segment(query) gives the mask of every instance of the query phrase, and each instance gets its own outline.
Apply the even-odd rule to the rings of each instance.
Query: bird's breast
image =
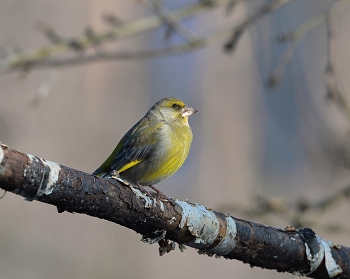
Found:
[[[173,174],[181,167],[188,155],[192,140],[192,133],[189,126],[181,127],[174,127],[165,125],[159,135],[159,141],[151,156],[144,162],[147,170],[142,178],[139,182],[143,185],[152,185],[160,182]]]

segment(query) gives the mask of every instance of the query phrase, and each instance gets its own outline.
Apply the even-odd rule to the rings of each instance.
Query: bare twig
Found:
[[[270,88],[274,88],[281,80],[284,74],[286,69],[290,62],[294,54],[295,49],[301,38],[301,37],[297,40],[293,40],[292,42],[283,53],[279,59],[269,78],[267,83]]]
[[[317,27],[324,22],[324,18],[330,7],[327,7],[324,11],[310,18],[304,22],[294,31],[279,35],[277,38],[277,42],[290,42],[290,44],[283,53],[277,63],[268,80],[268,86],[272,88],[276,86],[281,80],[287,67],[289,64],[294,54],[296,47],[304,36],[308,34]],[[334,1],[331,5],[335,5]]]
[[[183,37],[186,41],[190,43],[194,41],[199,39],[199,36],[194,32],[179,22],[177,18],[173,16],[173,14],[166,9],[159,1],[149,0],[143,0],[142,3],[148,8],[161,18],[168,27],[170,31],[176,32],[178,34]]]
[[[55,68],[51,70],[43,81],[40,85],[34,98],[31,103],[32,106],[35,106],[39,104],[42,100],[46,98],[50,91],[53,85],[59,77],[59,76],[61,72],[59,68]]]
[[[62,44],[66,41],[60,36],[59,36],[53,28],[42,22],[39,22],[37,25],[37,29],[41,32],[43,32],[48,39],[50,41],[54,44]]]
[[[321,222],[321,216],[326,213],[347,201],[350,200],[350,185],[348,185],[343,188],[325,197],[315,201],[311,201],[304,198],[289,202],[277,197],[266,197],[258,195],[255,196],[254,201],[247,206],[242,204],[238,204],[223,206],[222,211],[238,212],[249,218],[255,218],[257,217],[269,220],[269,217],[275,217],[291,224],[296,227],[317,227],[326,230],[346,233],[350,232],[350,227],[347,227],[347,224],[337,225],[330,223],[325,224]]]
[[[114,52],[102,52],[86,54],[65,58],[51,58],[55,54],[62,52],[67,48],[65,45],[56,45],[42,49],[29,51],[8,57],[0,61],[0,74],[7,71],[26,68],[28,69],[37,68],[47,68],[59,66],[76,65],[99,61],[110,61],[124,59],[136,59],[156,57],[177,54],[195,50],[206,46],[217,41],[217,39],[230,34],[236,34],[247,28],[253,23],[261,17],[284,6],[292,0],[272,0],[261,6],[256,12],[249,16],[240,24],[233,26],[230,24],[204,36],[196,38],[192,37],[191,43],[187,43],[156,49],[136,51]],[[106,38],[121,39],[152,28],[159,26],[164,22],[158,16],[123,25],[115,28],[113,32],[111,31],[98,36],[101,40]],[[182,18],[190,16],[209,8],[242,0],[217,0],[211,2],[211,4],[200,3],[172,12],[172,17],[178,20]],[[80,40],[75,40],[84,48],[88,43],[92,44],[91,39],[84,38]]]
[[[335,47],[336,41],[336,24],[335,20],[334,11],[330,9],[325,16],[325,22],[327,30],[327,62],[325,72],[325,81],[327,93],[327,98],[335,103],[341,110],[348,120],[350,120],[350,108],[348,103],[344,95],[344,86],[342,85],[338,71]]]
[[[350,199],[350,185],[345,186],[345,187],[326,197],[325,198],[313,203],[310,203],[308,206],[310,209],[318,211],[320,214],[324,213],[332,207],[339,205],[341,201],[346,199]]]
[[[101,18],[102,18],[103,21],[112,26],[120,26],[124,23],[123,22],[120,18],[113,14],[109,13],[104,13]]]
[[[281,8],[290,2],[292,1],[290,0],[271,0],[266,4],[262,5],[257,11],[250,16],[246,18],[243,22],[236,27],[232,29],[232,34],[231,38],[225,45],[225,50],[231,52],[235,50],[237,43],[243,34],[251,24],[252,24],[262,16],[270,13]]]
[[[72,44],[56,44],[48,46],[19,52],[13,52],[0,60],[0,74],[6,72],[13,70],[31,69],[34,67],[50,67],[56,64],[64,65],[65,64],[71,65],[79,62],[83,63],[95,61],[109,57],[109,59],[123,59],[135,57],[145,57],[148,51],[144,53],[134,55],[131,53],[126,55],[113,53],[112,55],[101,55],[97,54],[93,57],[84,58],[80,55],[81,61],[75,57],[70,60],[69,58],[65,58],[60,63],[58,58],[52,58],[61,54],[69,53],[72,48]],[[96,40],[101,42],[116,41],[139,34],[163,25],[164,21],[157,15],[155,15],[128,23],[117,24],[113,28],[95,35],[93,40],[90,36],[83,36],[74,40],[75,45],[79,45],[82,49],[86,49],[90,46],[94,45]],[[191,17],[219,6],[226,5],[232,2],[242,1],[240,0],[215,0],[209,5],[206,3],[198,2],[191,5],[188,5],[172,12],[172,17],[179,21],[185,18]],[[46,61],[53,59],[52,65],[51,63]],[[161,55],[165,53],[169,53],[168,51],[162,52]],[[39,63],[45,61],[45,63]],[[185,47],[184,49],[189,49]]]

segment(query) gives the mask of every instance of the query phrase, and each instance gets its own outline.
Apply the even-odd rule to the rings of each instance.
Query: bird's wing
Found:
[[[114,169],[120,173],[138,164],[147,158],[151,153],[154,149],[156,145],[161,139],[156,133],[166,124],[162,121],[147,126],[140,129],[131,129],[121,140],[113,152],[101,166],[100,168],[96,170],[93,174],[102,176],[110,174]]]
[[[141,162],[148,157],[160,139],[157,133],[162,127],[164,124],[164,122],[159,122],[145,127],[144,127],[127,138],[124,143],[122,148],[117,153],[114,161],[111,166],[111,169],[121,172]]]

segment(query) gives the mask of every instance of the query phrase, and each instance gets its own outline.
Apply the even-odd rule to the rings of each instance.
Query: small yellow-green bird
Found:
[[[142,186],[149,186],[159,194],[162,198],[166,198],[164,194],[158,189],[153,186],[167,178],[173,174],[181,167],[188,155],[193,137],[191,129],[188,123],[188,117],[198,111],[188,106],[182,101],[173,97],[167,97],[159,101],[147,112],[145,116],[134,125],[122,138],[112,153],[107,159],[93,174],[101,177],[110,176],[117,173],[119,177],[133,185],[137,186],[143,191],[147,192]]]

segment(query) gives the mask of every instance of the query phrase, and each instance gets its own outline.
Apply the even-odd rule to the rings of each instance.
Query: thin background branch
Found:
[[[242,0],[216,0],[209,3],[202,2],[171,12],[167,12],[163,9],[157,12],[163,16],[158,15],[136,21],[126,24],[119,25],[113,29],[99,34],[94,35],[94,40],[89,36],[84,35],[83,37],[70,40],[58,40],[59,43],[47,47],[14,53],[0,60],[0,74],[8,71],[38,68],[48,68],[60,66],[69,66],[95,62],[100,61],[111,61],[125,59],[136,59],[156,57],[177,54],[195,50],[209,45],[230,34],[234,34],[235,42],[237,32],[241,33],[263,16],[283,7],[293,0],[272,0],[258,8],[256,12],[247,17],[241,24],[235,25],[229,24],[214,31],[206,35],[196,36],[192,33],[191,34],[178,24],[174,24],[175,20],[179,21],[184,18],[189,17],[219,6],[231,4]],[[99,42],[114,41],[120,40],[158,27],[164,24],[169,25],[169,21],[176,31],[180,28],[180,32],[191,41],[185,43],[158,49],[128,51],[120,52],[103,52],[101,51],[88,54],[81,53],[82,50],[86,50],[93,45],[94,41],[98,40]],[[79,55],[73,55],[73,57],[63,58],[55,58],[64,53],[69,53],[73,50],[75,51],[79,50]],[[55,38],[62,38],[55,33]]]
[[[286,69],[290,62],[293,57],[296,48],[300,41],[313,30],[318,27],[322,24],[325,23],[328,30],[328,44],[331,44],[331,40],[330,31],[328,27],[329,25],[327,21],[328,13],[333,10],[336,4],[344,4],[337,6],[342,6],[345,4],[347,4],[345,0],[335,0],[329,5],[325,9],[325,10],[310,18],[304,22],[296,29],[290,32],[282,34],[277,37],[277,42],[282,43],[289,43],[289,44],[281,56],[271,74],[268,80],[268,86],[272,88],[276,86],[280,82],[284,75]],[[331,47],[329,46],[329,51]],[[330,55],[327,56],[330,57]]]

